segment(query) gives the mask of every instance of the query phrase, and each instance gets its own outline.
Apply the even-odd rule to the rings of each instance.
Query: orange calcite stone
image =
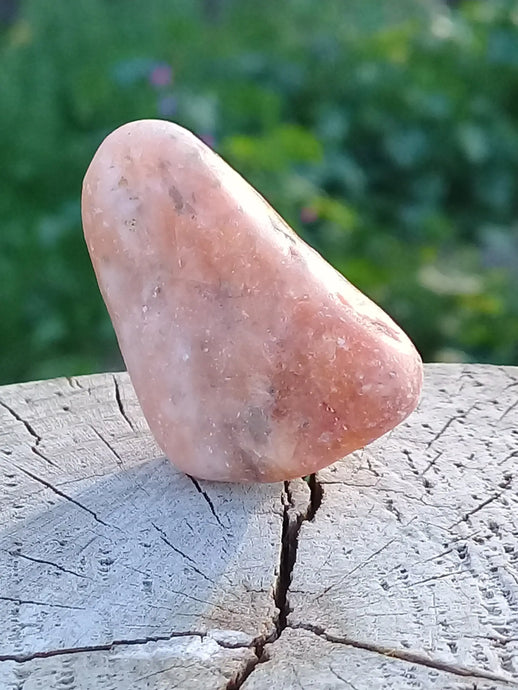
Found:
[[[151,429],[164,452],[177,467],[194,477],[225,481],[270,482],[308,475],[374,440],[401,422],[417,405],[422,382],[422,362],[410,340],[393,321],[310,248],[244,179],[190,132],[169,122],[148,120],[126,124],[108,136],[97,151],[84,180],[82,208],[85,237],[103,297],[107,305],[134,388]]]

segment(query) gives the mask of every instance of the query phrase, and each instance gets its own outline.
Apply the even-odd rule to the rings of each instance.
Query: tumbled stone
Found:
[[[402,421],[417,406],[422,380],[422,362],[412,343],[396,324],[307,245],[244,179],[190,132],[169,122],[148,120],[126,124],[108,136],[97,151],[85,177],[82,206],[85,237],[104,300],[108,308],[126,365],[147,421],[161,448],[177,467],[198,478],[231,481],[276,481],[310,474],[374,440]]]

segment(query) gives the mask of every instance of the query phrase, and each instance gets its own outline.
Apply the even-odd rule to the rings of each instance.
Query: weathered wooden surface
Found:
[[[515,476],[518,459],[518,368],[428,366],[423,400],[416,414],[392,433],[351,458],[318,474],[322,497],[314,520],[302,523],[289,597],[288,626],[309,630],[314,639],[283,636],[271,646],[272,661],[258,667],[243,688],[262,688],[262,678],[284,675],[283,687],[321,687],[388,688],[506,688],[505,678],[518,684],[518,496]],[[301,656],[296,666],[300,684],[289,667]],[[347,681],[335,678],[334,671]],[[300,651],[306,647],[315,653]]]
[[[518,687],[518,499],[514,479],[518,457],[518,369],[453,365],[428,365],[424,397],[418,411],[392,434],[319,474],[308,486],[302,481],[281,485],[235,486],[193,481],[173,468],[152,441],[125,374],[102,375],[0,388],[0,689],[195,688],[261,690],[265,688],[430,688],[481,689]]]

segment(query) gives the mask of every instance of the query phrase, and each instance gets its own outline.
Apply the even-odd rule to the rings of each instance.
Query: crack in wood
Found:
[[[70,388],[74,389],[86,390],[77,378],[73,376],[69,376],[65,378]],[[88,387],[88,392],[90,392],[90,390]]]
[[[237,614],[237,611],[227,606],[223,606],[217,603],[201,599],[185,592],[169,588],[168,591],[177,595],[182,596],[191,600],[202,604],[208,607],[218,609],[226,613],[230,613]],[[172,609],[165,607],[168,610],[175,612],[177,616],[179,614]],[[192,614],[185,614],[189,616]]]
[[[331,664],[330,663],[329,668],[330,672],[339,680],[354,690],[357,690],[356,686],[348,680],[342,676],[333,668]]]
[[[58,465],[52,461],[44,454],[37,448],[37,444],[33,446],[31,446],[31,451],[36,455],[45,461],[45,462],[54,467],[58,467]]]
[[[500,422],[509,414],[515,409],[518,407],[518,398],[514,403],[509,406],[502,414],[499,419],[498,422]]]
[[[273,594],[278,614],[273,622],[276,628],[272,635],[262,636],[254,641],[253,648],[255,657],[247,662],[243,668],[227,683],[225,690],[239,690],[258,665],[265,662],[269,659],[265,646],[279,640],[287,626],[287,618],[290,611],[288,596],[292,579],[293,571],[296,561],[299,536],[302,524],[306,521],[312,521],[321,505],[323,493],[323,489],[318,480],[315,473],[309,477],[308,484],[310,491],[310,499],[305,510],[297,512],[289,480],[284,482],[281,498],[283,509],[283,517],[280,558],[277,570],[277,578]]]
[[[35,600],[27,600],[19,598],[6,596],[0,596],[0,601],[11,602],[18,605],[31,605],[44,606],[54,608],[58,608],[72,610],[85,610],[85,608],[76,606],[60,604],[50,602],[46,602]],[[0,661],[2,658],[0,655]]]
[[[508,455],[502,460],[498,462],[499,467],[501,465],[502,465],[509,460],[515,457],[518,457],[518,450],[512,452]]]
[[[92,579],[87,576],[76,572],[58,564],[44,559],[40,559],[35,557],[29,556],[18,551],[13,550],[6,552],[13,557],[17,557],[29,561],[40,564],[48,565],[57,569],[64,573],[66,573],[82,579]]]
[[[462,422],[456,427],[451,427],[452,421],[461,420],[473,409],[478,405],[482,406],[484,402],[477,402],[467,412],[459,413],[459,410],[453,407],[448,411],[451,416],[447,423],[444,415],[437,418],[437,426],[442,428],[426,446],[427,442],[422,437],[416,440],[420,449],[428,448],[450,429],[447,434],[440,444],[440,448],[445,450],[438,450],[434,449],[426,454],[416,455],[416,460],[413,466],[417,471],[412,473],[417,477],[424,475],[431,470],[443,453],[444,460],[436,469],[440,469],[442,474],[443,466],[451,457],[453,460],[453,467],[460,470],[459,474],[462,482],[468,479],[468,472],[472,467],[474,473],[477,472],[477,476],[480,480],[478,483],[468,484],[472,491],[470,503],[461,502],[457,501],[450,504],[447,503],[448,496],[446,494],[437,492],[436,497],[445,496],[443,501],[438,500],[427,502],[422,497],[431,498],[424,493],[420,496],[411,494],[420,492],[420,485],[412,490],[411,485],[407,486],[403,489],[391,488],[390,484],[391,480],[391,472],[383,473],[385,480],[390,486],[378,488],[383,501],[385,494],[389,496],[394,495],[403,496],[405,500],[413,502],[422,517],[417,518],[419,525],[430,525],[437,530],[443,530],[448,533],[451,527],[445,526],[464,515],[457,524],[467,521],[469,526],[469,518],[474,515],[499,498],[505,493],[506,488],[509,488],[511,480],[510,474],[507,476],[505,472],[497,472],[492,474],[492,482],[485,482],[485,475],[490,474],[485,469],[486,455],[482,444],[485,444],[487,450],[491,458],[493,469],[498,465],[508,462],[508,465],[501,470],[510,469],[510,460],[518,456],[518,451],[515,451],[511,443],[515,440],[509,435],[515,432],[510,430],[511,414],[518,403],[514,403],[508,407],[500,418],[508,421],[500,426],[502,430],[505,427],[506,436],[502,438],[498,437],[499,445],[493,448],[489,446],[490,440],[494,437],[489,437],[485,440],[483,435],[486,431],[481,427],[479,432],[478,424],[483,425],[485,422],[485,415],[473,415],[474,422],[470,419],[465,429],[461,426]],[[332,484],[342,484],[356,488],[354,484],[349,484],[345,481],[338,482],[330,481],[329,490],[327,487],[328,482],[320,482],[313,476],[308,483],[310,488],[311,497],[309,507],[307,511],[299,511],[307,513],[302,518],[297,513],[297,506],[291,493],[294,492],[297,497],[296,491],[297,485],[293,482],[285,486],[283,491],[284,501],[282,505],[283,522],[282,527],[282,534],[280,550],[280,559],[274,578],[267,579],[267,584],[275,585],[272,595],[275,599],[275,602],[278,610],[275,615],[269,614],[262,616],[258,622],[262,624],[264,631],[268,626],[268,633],[255,639],[250,644],[250,637],[247,644],[236,644],[235,647],[249,647],[254,653],[254,658],[251,660],[241,661],[241,666],[237,675],[227,686],[227,690],[231,690],[241,687],[249,676],[259,664],[268,661],[268,656],[269,644],[280,639],[286,628],[297,627],[305,628],[305,622],[309,617],[305,619],[303,615],[297,618],[296,624],[291,625],[287,623],[293,619],[296,613],[299,613],[299,603],[295,598],[295,590],[291,588],[291,581],[294,569],[297,559],[297,549],[299,542],[299,537],[301,528],[304,522],[312,519],[319,506],[322,499],[322,493],[325,488],[326,495],[326,501],[333,492]],[[328,641],[350,646],[381,654],[388,658],[395,658],[412,664],[426,666],[438,670],[454,673],[460,676],[468,677],[472,677],[470,685],[474,683],[476,678],[491,680],[496,680],[506,683],[510,682],[507,671],[511,672],[512,663],[513,647],[508,647],[506,651],[502,651],[504,645],[513,643],[514,644],[518,638],[514,635],[515,631],[512,625],[506,623],[504,627],[494,629],[500,630],[499,634],[492,637],[489,635],[472,636],[464,635],[467,639],[492,639],[497,644],[491,648],[491,652],[496,652],[499,658],[500,668],[488,664],[488,670],[483,669],[481,673],[478,669],[479,666],[486,666],[483,655],[472,654],[470,661],[459,658],[460,665],[457,665],[456,650],[451,650],[453,654],[451,658],[451,663],[447,663],[440,660],[434,659],[430,660],[427,655],[426,648],[423,643],[413,640],[411,645],[405,642],[406,638],[402,637],[401,648],[400,645],[400,637],[387,634],[379,637],[387,642],[388,648],[380,644],[375,640],[371,643],[372,638],[366,630],[365,635],[351,632],[350,634],[356,637],[365,638],[368,642],[364,644],[362,641],[349,640],[347,636],[349,632],[348,628],[343,629],[332,626],[337,638],[332,640],[330,634]],[[484,606],[492,620],[500,621],[502,615],[498,608],[499,604],[503,610],[502,602],[505,604],[504,598],[509,601],[514,591],[511,586],[506,584],[509,579],[503,571],[509,572],[510,577],[517,578],[511,568],[507,570],[506,566],[495,560],[493,558],[485,564],[486,569],[484,573],[493,573],[486,584],[482,577],[477,580],[477,583],[482,583],[481,606]],[[442,556],[455,552],[451,545],[461,541],[465,541],[474,538],[476,543],[475,555],[480,556],[479,551],[482,552],[484,547],[485,541],[490,540],[489,544],[493,545],[496,540],[494,536],[496,533],[492,526],[492,520],[481,520],[482,529],[473,532],[470,536],[461,535],[452,540],[450,535],[438,537],[433,536],[439,547],[435,555],[429,555],[435,551],[425,550],[424,555],[429,556],[422,561],[411,560],[414,566],[420,563],[430,563],[438,559]],[[129,641],[119,640],[101,647],[86,647],[69,650],[73,652],[105,650],[111,649],[113,645],[124,644],[145,644],[152,642],[156,639],[171,639],[171,636],[158,638],[148,637],[144,637],[140,640],[140,634],[144,636],[148,633],[167,633],[167,628],[165,631],[162,629],[154,630],[155,627],[151,623],[146,631],[137,629],[144,627],[139,624],[135,624],[135,630],[128,633],[128,636],[138,638]],[[447,588],[449,582],[447,578],[462,574],[462,587],[464,587],[464,573],[470,571],[457,570],[451,573],[444,573],[433,575],[434,570],[417,570],[413,573],[413,577],[416,581],[412,582],[412,578],[408,578],[403,584],[399,581],[402,590],[406,591],[411,588],[427,582],[438,580],[445,580],[442,588]],[[379,553],[388,547],[395,539],[381,547],[376,553],[371,553],[381,542],[382,539],[387,539],[391,536],[390,532],[383,537],[385,531],[381,530],[378,542],[366,547],[362,554],[363,558],[356,557],[357,564],[352,571],[346,574],[343,578],[350,577],[357,571],[360,571],[358,577],[355,576],[353,586],[365,578],[364,572],[360,569]],[[25,429],[20,425],[10,424],[12,432],[17,438],[18,448],[26,447],[28,452],[30,442],[36,450],[35,455],[39,455],[48,462],[53,465],[39,450],[38,445],[41,442],[43,446],[47,438],[44,434],[42,439],[38,435],[34,429],[33,430],[35,435],[27,436],[26,431],[30,434],[30,430],[24,424]],[[354,616],[359,619],[364,616],[370,617],[372,615],[371,611],[373,606],[378,606],[377,601],[382,602],[386,600],[384,592],[379,600],[371,601],[370,596],[359,602],[352,602],[351,605],[342,602],[339,604],[345,616]],[[67,609],[86,610],[79,606],[68,606],[62,604],[33,600],[27,600],[6,596],[1,596],[0,601],[12,602],[13,606],[5,606],[6,610],[14,609],[21,605],[46,606]],[[60,484],[55,482],[52,484],[46,480],[32,474],[32,466],[28,464],[29,470],[25,471],[20,467],[14,466],[18,469],[42,484],[44,487],[48,488],[64,498],[74,503],[92,515],[93,511],[69,496],[60,492],[56,488],[63,486]],[[223,504],[218,504],[214,505],[210,495],[202,488],[203,481],[195,487],[207,504],[214,518],[222,527],[219,517],[226,523],[225,514],[223,511]],[[441,524],[434,524],[433,514],[421,510],[420,505],[432,508],[439,508],[443,507],[449,510],[448,515],[451,513],[450,519],[444,522],[444,526]],[[110,405],[110,419],[113,420],[113,415],[117,415],[115,403],[118,405],[117,396],[116,392],[114,397],[113,388],[110,379],[112,375],[106,377],[105,389],[106,393],[104,394]],[[510,566],[515,562],[514,554],[518,552],[512,550],[513,543],[511,541],[512,520],[509,520],[505,527],[500,524],[500,529],[505,532],[505,537],[509,536],[509,542],[504,542],[505,553],[509,554],[508,557]],[[497,505],[489,512],[491,517],[497,514],[499,510],[505,510],[507,515],[513,516],[511,512],[514,494],[509,491],[505,496],[501,503]],[[412,607],[408,612],[403,611],[398,608],[397,611],[383,611],[383,606],[381,605],[373,612],[376,617],[386,616],[390,617],[404,613],[409,616],[415,615],[415,611]],[[205,612],[203,623],[198,627],[192,618],[185,621],[185,625],[204,628],[208,619],[207,625],[213,627],[219,623],[216,616],[208,616]],[[323,624],[322,628],[316,627],[318,631],[322,630],[324,632],[330,629],[330,624],[323,612],[320,616],[317,611],[314,622]],[[322,524],[319,522],[314,531],[319,535],[323,534],[322,527],[326,525],[334,517],[329,515],[329,506],[326,502],[326,515],[323,517]],[[308,532],[303,532],[304,539],[300,539],[300,550],[299,561],[305,561],[305,550],[304,543],[307,536],[310,540],[314,537],[314,533],[310,534],[308,529]],[[498,416],[504,408],[510,401],[509,396],[504,405],[501,405],[500,409],[492,407],[488,409],[493,411],[490,422],[495,425],[498,420]],[[13,556],[18,555],[23,559],[46,563],[51,566],[59,568],[60,566],[50,561],[45,561],[14,552],[9,551]],[[161,607],[150,603],[148,605],[150,609],[157,608],[163,608],[174,613],[179,616],[194,615],[191,613],[187,614],[165,606]],[[462,452],[455,454],[453,446],[457,440],[461,440],[467,446],[462,448]],[[55,651],[41,653],[42,657],[49,656],[55,656],[61,654],[66,654],[68,650],[53,650]],[[296,591],[304,594],[306,598],[302,606],[302,610],[307,602],[309,606],[309,596],[312,600],[314,596],[302,588]],[[399,543],[398,545],[382,556],[383,561],[386,555],[389,562],[390,562],[389,556],[393,556],[398,557],[397,549],[399,548]],[[173,535],[176,528],[171,524],[167,522],[166,532],[162,531],[164,537],[167,539],[167,533]],[[29,409],[34,418],[34,422],[39,427],[40,422],[34,413],[37,412],[37,408],[31,405]],[[289,632],[279,644],[281,650],[286,648],[289,644],[288,638]],[[448,642],[453,639],[450,627],[448,631],[440,640]],[[213,602],[203,601],[203,593],[198,601],[205,606],[219,606]],[[121,401],[122,410],[119,406],[119,412],[125,418],[128,425],[134,430],[133,426],[124,413],[124,409]],[[122,531],[119,527],[105,523],[97,517],[94,512],[93,516],[103,525]],[[224,629],[228,624],[228,616],[221,616],[221,629]],[[291,613],[289,601],[290,598],[297,603],[295,610],[295,614]],[[479,387],[477,400],[483,400],[485,394],[483,388]],[[359,496],[359,501],[363,500],[361,494],[364,493],[375,494],[379,493],[372,488],[370,492],[356,492]],[[307,564],[301,563],[301,573],[304,567],[312,567],[311,553]],[[463,515],[461,511],[471,504],[476,506],[473,509]],[[30,454],[27,452],[26,456],[21,458],[20,463],[30,462]],[[506,387],[509,388],[518,385],[518,381],[509,378],[510,384]],[[341,568],[341,570],[335,571],[334,577],[342,577],[345,568]],[[250,592],[266,592],[268,589],[257,588],[257,584],[255,589],[250,588]],[[54,643],[49,640],[49,646],[57,646],[63,643],[61,640],[57,639]],[[128,432],[124,431],[125,425],[121,422],[118,427],[127,438]],[[20,651],[20,646],[13,649],[5,650],[10,652],[14,656],[18,656],[15,651]],[[186,596],[191,598],[197,600],[184,592],[172,592],[179,596]],[[375,468],[370,467],[369,469],[372,474],[379,477],[380,475]],[[125,389],[119,391],[119,400],[121,394],[128,396],[131,394]],[[187,632],[173,633],[172,636],[184,636],[190,634]],[[65,462],[67,458],[64,452],[61,452],[59,460]],[[389,497],[389,510],[394,509],[394,501]],[[196,551],[187,546],[186,552],[196,555]],[[62,578],[61,583],[72,584],[75,588],[75,583]],[[102,453],[104,464],[110,458],[106,453]],[[460,567],[455,556],[452,569]],[[348,675],[341,666],[336,666],[337,671]],[[71,388],[76,389],[80,388],[86,390],[83,386],[70,384]],[[332,607],[339,600],[337,595],[330,603]],[[398,497],[397,502],[397,508],[405,504]],[[362,614],[362,609],[367,608],[366,603],[372,608],[367,612]],[[452,406],[458,405],[456,398],[452,397],[451,402]],[[469,399],[463,407],[469,407],[474,398]],[[142,571],[135,569],[147,577],[148,573],[144,567]],[[399,532],[406,527],[406,524],[401,526],[395,525]],[[428,430],[425,437],[434,433],[427,424]],[[69,483],[76,481],[84,481],[85,477],[78,479],[70,479]],[[263,515],[263,511],[258,509],[256,514],[258,518]],[[180,551],[182,557],[187,559],[191,558],[187,554]],[[467,664],[471,664],[477,668],[470,668],[462,665],[463,662]],[[502,578],[506,577],[504,584],[499,584],[498,578]],[[87,638],[77,642],[87,643],[95,640],[90,640]],[[438,622],[436,617],[435,624],[436,627],[443,622],[441,618]],[[210,582],[214,582],[202,573],[198,573]],[[174,550],[178,550],[169,541],[168,546]],[[100,504],[94,499],[93,507],[96,508]],[[93,531],[93,525],[87,521],[90,531]],[[493,397],[489,401],[493,406],[495,394],[492,393]],[[214,524],[212,528],[215,534],[219,534]],[[207,517],[202,508],[199,512],[207,519]],[[226,612],[231,610],[227,607],[219,607]],[[10,462],[3,462],[6,468],[10,467]],[[119,382],[122,387],[124,380],[119,376]],[[503,676],[494,675],[489,669],[497,673],[503,674]],[[469,450],[475,450],[477,453],[469,455]],[[299,571],[297,568],[297,584],[299,584]],[[322,602],[321,610],[324,611],[324,605],[329,602]],[[105,438],[101,438],[105,445],[109,443]],[[85,500],[88,504],[89,500],[85,497],[90,494],[83,494]],[[500,638],[500,632],[508,635],[505,637]],[[117,391],[117,382],[114,375],[114,384]],[[439,570],[443,571],[447,569],[447,564]],[[431,609],[436,607],[435,597]],[[322,582],[318,587],[317,592],[322,589]],[[112,439],[112,435],[108,431],[108,439]],[[341,583],[335,582],[329,589]],[[501,602],[496,597],[501,594],[502,601]],[[111,469],[111,473],[115,472],[112,462]],[[277,505],[275,515],[280,513]],[[508,607],[513,612],[513,607],[510,603]],[[237,616],[241,615],[240,610],[235,612]],[[353,687],[351,683],[344,678],[345,682]],[[220,517],[216,512],[216,506],[220,512]],[[154,545],[145,543],[146,548]],[[9,660],[5,657],[0,657],[0,660]],[[22,488],[31,488],[25,487],[25,483],[21,483]],[[395,524],[395,520],[390,520],[391,525]],[[84,577],[86,576],[75,573],[78,577]],[[45,615],[51,615],[50,612],[44,611]],[[68,643],[73,645],[76,642],[72,640]],[[122,455],[126,461],[126,451]],[[228,536],[228,532],[222,535],[224,538]],[[155,541],[155,548],[159,545],[158,541]],[[276,548],[279,548],[277,535]],[[117,602],[114,602],[114,605],[123,606]],[[276,626],[273,632],[271,623]],[[32,415],[29,419],[30,424],[33,420]],[[193,528],[189,526],[190,532],[194,532]],[[99,435],[96,428],[94,431],[98,437]],[[0,451],[3,454],[7,455],[7,451]],[[122,630],[119,635],[123,636],[125,634]],[[75,398],[87,398],[82,395]],[[126,466],[130,467],[132,463],[128,462]],[[351,568],[353,564],[349,563],[347,567]],[[35,652],[35,658],[38,658],[39,654]],[[265,510],[264,514],[268,515],[271,514]],[[435,456],[429,463],[431,455]],[[371,486],[375,487],[379,483],[377,482]],[[438,523],[440,519],[435,518],[435,522]],[[67,474],[65,471],[63,475],[66,479]],[[269,606],[273,608],[272,604],[270,599]],[[109,638],[100,641],[106,641],[110,642]],[[505,481],[501,481],[502,473]],[[447,484],[447,476],[443,481]],[[370,511],[366,512],[366,516],[370,515]],[[325,556],[325,548],[321,554]],[[156,573],[156,577],[160,577],[160,573]],[[392,649],[392,645],[400,649]],[[219,582],[219,578],[215,577],[216,582]],[[367,483],[365,488],[371,488]],[[327,583],[333,578],[327,578]],[[418,650],[409,652],[408,649]],[[318,499],[318,492],[320,492],[320,499]],[[441,517],[447,513],[440,513]],[[450,626],[450,619],[446,620]],[[481,626],[481,630],[485,630],[484,626]],[[207,633],[200,633],[201,637]],[[64,663],[71,663],[67,659]],[[499,433],[497,428],[494,434]],[[486,586],[488,595],[486,599]],[[478,524],[478,519],[473,523]],[[72,390],[68,392],[72,396]],[[441,399],[441,405],[445,401]],[[13,471],[12,477],[16,477]],[[103,476],[105,475],[93,475],[91,476]],[[401,485],[397,484],[393,485],[397,487]],[[84,518],[80,522],[85,523]],[[230,526],[224,529],[230,530]],[[112,537],[118,536],[112,533]],[[180,563],[180,569],[184,565]],[[245,590],[248,590],[245,582]],[[495,593],[495,597],[489,596]],[[188,484],[181,487],[184,489]],[[56,556],[52,555],[49,557],[53,558]],[[208,599],[211,597],[207,596],[204,598]],[[40,431],[43,433],[43,426]],[[51,477],[56,473],[52,472]],[[193,558],[189,559],[194,563]],[[426,577],[431,574],[433,577]],[[11,656],[10,660],[15,661]],[[125,398],[127,404],[128,397]],[[424,471],[419,472],[424,467]],[[68,482],[63,481],[63,485]],[[440,506],[442,502],[445,506]],[[103,513],[103,508],[99,510]],[[288,516],[287,521],[284,516]],[[161,524],[159,520],[156,524]],[[274,553],[274,563],[276,557]],[[198,605],[198,609],[203,608]],[[213,614],[218,614],[215,610]],[[256,621],[254,616],[254,626]],[[389,517],[385,514],[384,518]],[[486,514],[482,515],[485,519]],[[179,618],[180,622],[184,619]],[[427,579],[418,579],[422,577]],[[64,614],[70,616],[73,614]],[[472,631],[476,632],[474,627]],[[35,648],[38,649],[38,643]],[[414,481],[413,477],[409,478]],[[473,530],[468,527],[469,531]],[[474,443],[478,442],[478,446]],[[443,479],[441,475],[441,483]],[[375,500],[379,501],[379,497]],[[153,526],[157,529],[157,525]],[[103,529],[103,537],[105,537]],[[171,592],[169,588],[167,592]],[[219,646],[227,646],[223,644]],[[34,457],[32,461],[34,464]],[[81,500],[81,493],[79,497]],[[467,561],[463,563],[466,565]],[[433,587],[429,589],[432,591]],[[234,594],[230,592],[227,594]],[[19,420],[23,423],[22,419]],[[343,637],[340,636],[344,633]]]
[[[117,529],[121,529],[117,527],[110,525],[100,518],[97,515],[94,511],[54,486],[48,481],[17,465],[14,465],[18,470],[49,489],[54,493],[75,505],[92,516],[95,521],[106,527],[111,527]]]
[[[215,584],[213,580],[210,578],[197,567],[196,561],[187,554],[186,554],[172,544],[163,530],[152,521],[151,520],[151,524],[158,533],[161,540],[170,548],[176,553],[189,562],[191,569],[212,584]]]
[[[95,434],[108,449],[115,458],[116,463],[119,467],[123,467],[123,461],[120,455],[93,425],[89,425],[92,430]]]
[[[337,581],[331,584],[323,590],[320,594],[315,597],[314,601],[317,601],[325,595],[332,589],[342,584],[345,580],[368,564],[368,563],[379,555],[393,543],[398,540],[395,536],[374,552],[369,555],[368,557],[345,574]]]
[[[197,490],[203,497],[207,503],[211,512],[219,525],[222,529],[226,529],[222,522],[217,514],[212,501],[210,497],[206,491],[201,488],[199,481],[190,475],[187,475]]]
[[[451,425],[455,422],[466,418],[470,414],[472,410],[478,407],[479,403],[475,403],[467,410],[451,417],[447,421],[443,426],[426,445],[426,450],[430,448],[439,438],[441,438]]]
[[[343,645],[379,654],[394,659],[407,662],[464,677],[488,680],[504,683],[512,687],[518,687],[518,683],[514,682],[511,678],[485,671],[481,669],[476,669],[448,663],[440,660],[432,659],[422,654],[365,642],[361,642],[347,637],[341,637],[327,633],[322,627],[309,624],[300,623],[290,627],[309,631],[331,643]]]
[[[176,666],[175,664],[164,668],[146,675],[136,678],[134,682],[139,683],[145,680],[148,680],[155,677],[168,672],[175,670]],[[173,686],[169,685],[169,690],[174,690],[180,686],[176,685]],[[186,668],[190,668],[195,665],[193,664],[191,665]]]
[[[367,469],[375,476],[379,478],[383,477],[382,476],[373,466],[371,458],[370,458],[368,453],[365,454],[365,458],[367,465]],[[363,455],[362,458],[363,460]]]
[[[23,425],[31,436],[35,439],[35,446],[39,445],[42,440],[41,436],[36,432],[30,423],[25,420],[11,407],[4,402],[0,400],[0,405],[9,412],[12,417]]]
[[[468,522],[469,518],[476,514],[483,509],[492,503],[497,500],[504,494],[506,489],[503,490],[493,495],[486,499],[478,505],[473,509],[466,513],[464,515],[461,519],[449,526],[450,530],[457,526],[463,522]]]
[[[454,577],[458,575],[466,574],[470,572],[468,569],[464,570],[446,573],[436,575],[413,582],[406,584],[406,588],[411,588],[420,585],[448,578]]]
[[[308,512],[305,520],[312,522],[321,506],[323,498],[324,492],[323,484],[317,478],[316,473],[309,476],[308,484],[310,489],[310,502]]]
[[[438,451],[436,455],[428,464],[425,469],[421,472],[420,476],[423,477],[431,468],[435,466],[436,463],[443,454],[443,451]]]
[[[121,646],[130,646],[145,645],[151,643],[163,641],[170,641],[177,638],[190,637],[197,637],[202,640],[209,638],[215,641],[218,646],[227,649],[246,648],[250,645],[236,643],[232,644],[228,644],[207,632],[189,631],[182,631],[180,632],[174,632],[166,635],[148,636],[141,638],[115,640],[106,644],[57,649],[45,651],[34,652],[30,654],[16,654],[0,655],[0,662],[9,661],[19,663],[26,663],[36,659],[42,659],[73,654],[89,653],[103,651],[109,651],[114,648]]]
[[[112,377],[114,384],[115,400],[117,404],[119,411],[121,415],[124,419],[132,432],[136,433],[136,430],[131,420],[127,414],[124,407],[121,396],[120,391],[119,383],[115,374],[113,374]]]
[[[35,438],[35,443],[30,446],[32,452],[49,464],[55,467],[58,466],[41,452],[38,447],[42,440],[42,437],[35,431],[33,426],[12,408],[3,401],[0,400],[0,405],[9,412],[14,419],[22,424],[34,440]]]

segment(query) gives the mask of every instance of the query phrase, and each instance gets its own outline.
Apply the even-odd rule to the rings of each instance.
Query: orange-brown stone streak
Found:
[[[422,363],[416,350],[401,328],[300,239],[256,191],[212,151],[187,130],[168,122],[148,120],[127,124],[109,135],[96,153],[84,180],[82,208],[84,231],[92,262],[130,375],[148,423],[162,449],[176,466],[195,477],[227,481],[277,481],[312,473],[377,438],[401,422],[417,405],[422,381]]]

